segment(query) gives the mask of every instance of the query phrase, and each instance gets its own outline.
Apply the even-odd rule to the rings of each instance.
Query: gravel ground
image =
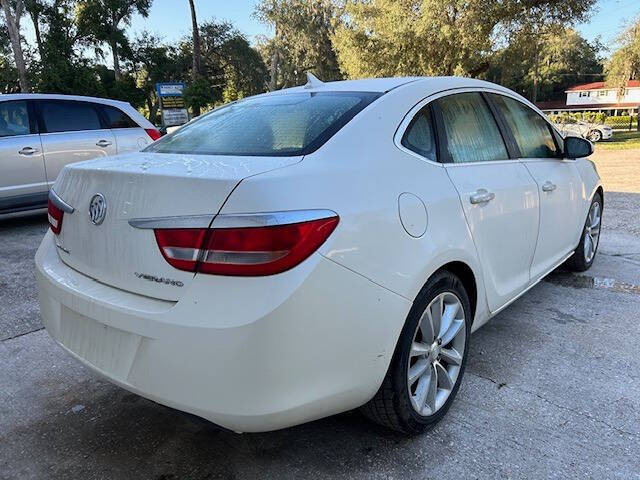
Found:
[[[605,187],[605,213],[601,248],[593,268],[582,277],[557,271],[484,326],[471,339],[469,365],[457,399],[444,421],[433,432],[408,439],[367,422],[357,411],[273,433],[237,435],[219,430],[209,423],[153,403],[100,380],[61,351],[40,328],[33,273],[33,256],[47,223],[43,215],[0,220],[0,367],[0,479],[174,479],[291,478],[584,478],[640,479],[640,357],[637,346],[640,328],[640,151],[597,152],[595,156]]]

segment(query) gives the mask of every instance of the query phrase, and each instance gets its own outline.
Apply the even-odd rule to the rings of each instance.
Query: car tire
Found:
[[[375,397],[361,408],[365,416],[377,423],[405,434],[419,434],[431,428],[443,418],[455,398],[463,376],[468,353],[472,316],[468,295],[460,279],[449,271],[440,271],[433,275],[419,293],[410,311],[400,336],[386,375]],[[424,348],[435,335],[423,334],[424,324],[433,331],[440,328],[432,326],[439,310],[441,311],[440,329],[448,331],[439,331],[428,354],[418,355],[416,349]],[[429,370],[412,384],[409,375],[420,369],[426,361]],[[424,405],[418,410],[425,384],[427,384]],[[455,308],[454,318],[448,328],[447,319]],[[448,339],[452,331],[458,329],[453,338]],[[453,351],[457,356],[450,365],[448,359],[454,358]],[[459,319],[463,317],[463,326],[458,325]],[[435,376],[435,394],[433,390],[433,376]],[[440,382],[447,388],[440,388]],[[434,345],[440,341],[439,347]]]
[[[596,193],[593,198],[584,225],[579,243],[573,254],[567,261],[565,265],[568,270],[579,272],[587,271],[593,263],[598,249],[601,228],[603,205],[601,194]]]
[[[593,143],[596,143],[602,140],[603,135],[601,134],[603,133],[598,130],[591,130],[587,135],[587,139]]]

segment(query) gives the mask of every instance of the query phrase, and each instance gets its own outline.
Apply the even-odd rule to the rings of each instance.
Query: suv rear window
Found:
[[[118,108],[106,105],[102,105],[101,107],[107,119],[109,128],[139,128],[139,126],[126,114]]]
[[[292,156],[309,154],[321,146],[360,111],[378,97],[380,93],[346,92],[303,92],[253,97],[216,109],[147,147],[146,152],[252,156]]]

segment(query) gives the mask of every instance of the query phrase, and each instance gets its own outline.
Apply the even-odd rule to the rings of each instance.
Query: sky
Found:
[[[187,0],[154,0],[148,18],[144,18],[137,14],[133,19],[131,27],[131,33],[138,33],[146,29],[155,34],[162,36],[168,42],[175,41],[186,35],[190,35],[191,27],[191,21],[190,12]],[[270,35],[270,29],[254,18],[253,13],[258,0],[195,0],[196,12],[199,23],[214,18],[221,20],[228,20],[253,43],[256,35]]]

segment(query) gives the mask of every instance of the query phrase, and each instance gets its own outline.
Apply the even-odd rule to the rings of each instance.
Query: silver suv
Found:
[[[9,94],[0,96],[0,214],[16,212],[46,207],[49,188],[54,182],[59,172],[66,164],[128,151],[138,151],[159,137],[158,129],[126,102],[98,98],[43,94]]]

